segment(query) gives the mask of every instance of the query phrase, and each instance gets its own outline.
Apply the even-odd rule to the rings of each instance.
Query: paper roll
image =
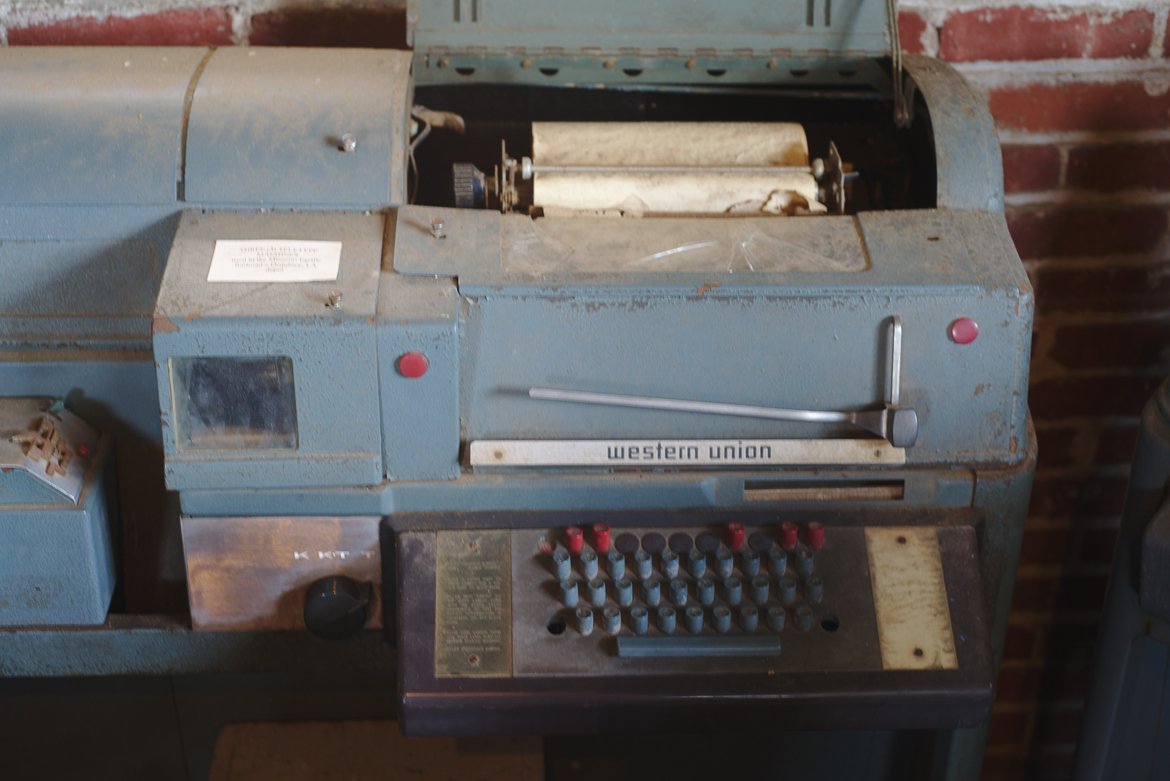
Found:
[[[534,203],[548,214],[619,214],[637,216],[649,213],[749,214],[756,213],[778,214],[804,210],[817,212],[825,210],[817,201],[817,184],[810,173],[735,170],[751,167],[808,167],[807,139],[801,125],[789,123],[682,122],[609,123],[533,123]],[[605,167],[607,171],[539,172],[541,167]],[[625,168],[666,166],[691,169],[683,171],[620,171]]]

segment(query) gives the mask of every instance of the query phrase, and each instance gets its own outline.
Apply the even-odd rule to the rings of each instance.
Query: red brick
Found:
[[[1135,368],[1153,370],[1163,374],[1170,370],[1170,319],[1065,325],[1058,329],[1050,357],[1066,368],[1076,370]]]
[[[1132,461],[1140,429],[1137,425],[1130,426],[1118,426],[1107,428],[1097,434],[1097,443],[1094,460],[1099,465],[1110,465],[1127,464]]]
[[[1008,193],[1052,190],[1059,186],[1061,161],[1059,150],[1053,145],[1006,145],[1002,147],[1005,189]]]
[[[1005,87],[991,91],[989,98],[990,109],[1001,127],[1028,131],[1119,130],[1141,130],[1164,129],[1170,121],[1170,89],[1151,95],[1141,81],[1132,80],[1117,82],[1095,82],[1073,81],[1056,84],[1035,84]]]
[[[1170,142],[1098,144],[1073,148],[1069,153],[1067,179],[1067,187],[1102,192],[1138,189],[1170,190]]]
[[[940,33],[940,58],[953,61],[1000,60],[1042,60],[1051,59],[1139,57],[1146,54],[1153,38],[1154,14],[1146,10],[1069,12],[1063,9],[1041,9],[1015,6],[954,12],[947,17]]]
[[[1007,212],[1008,226],[1017,249],[1023,259],[1095,256],[1148,253],[1158,246],[1167,229],[1167,209],[1155,207],[1132,207],[1121,209],[1075,206],[1069,207],[1013,208]]]
[[[1127,489],[1128,482],[1126,477],[1041,477],[1035,478],[1030,505],[1030,515],[1037,518],[1102,517],[1112,517],[1120,515]]]
[[[1064,378],[1034,381],[1030,388],[1029,396],[1031,413],[1039,420],[1049,420],[1072,417],[1097,417],[1105,415],[1137,416],[1161,380],[1157,377],[1147,377],[1125,374],[1116,376]]]
[[[1094,265],[1078,262],[1051,264],[1031,271],[1030,276],[1036,293],[1039,310],[1044,313],[1062,310],[1105,310],[1112,309],[1128,311],[1156,309],[1165,309],[1170,301],[1170,262],[1147,265]]]
[[[996,704],[1025,704],[1035,700],[1042,688],[1044,676],[1044,671],[1042,667],[1035,666],[1023,667],[1009,667],[1001,668],[997,681]]]
[[[1073,536],[1071,530],[1065,529],[1025,529],[1023,537],[1020,559],[1020,566],[1049,566],[1061,564],[1066,560],[1070,548]]]
[[[1031,714],[1025,712],[1011,711],[997,711],[992,714],[989,726],[987,743],[989,747],[995,747],[1021,744],[1026,739]]]
[[[1006,632],[1003,650],[1003,659],[1007,661],[1020,661],[1034,659],[1036,630],[1031,627],[1014,625],[1008,627]]]
[[[80,16],[24,27],[13,27],[8,30],[8,40],[11,45],[113,45],[136,46],[177,45],[208,46],[227,45],[232,44],[230,16],[225,8],[207,8],[203,9],[179,9],[135,16],[98,18]]]
[[[898,24],[899,40],[902,51],[906,53],[919,54],[924,53],[923,38],[928,26],[926,19],[921,15],[913,11],[901,10],[898,15]]]
[[[377,48],[406,48],[405,11],[401,8],[348,6],[344,7],[301,7],[265,12],[252,17],[249,41],[255,45]]]
[[[1045,427],[1037,431],[1040,457],[1039,467],[1043,469],[1062,466],[1068,466],[1076,463],[1078,459],[1076,449],[1078,430],[1072,427],[1050,428]]]

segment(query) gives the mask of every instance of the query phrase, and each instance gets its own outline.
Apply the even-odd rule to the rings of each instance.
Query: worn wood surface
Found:
[[[195,629],[234,630],[280,629],[303,629],[304,590],[315,580],[330,575],[343,575],[375,585],[368,627],[381,626],[380,587],[381,572],[378,517],[264,517],[230,518],[186,517],[181,520],[192,624]]]

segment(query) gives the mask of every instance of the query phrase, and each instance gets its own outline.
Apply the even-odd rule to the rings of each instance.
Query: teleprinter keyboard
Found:
[[[990,702],[992,678],[976,559],[978,513],[962,510],[904,513],[720,514],[701,524],[663,523],[686,513],[564,513],[566,523],[535,525],[559,514],[513,514],[513,528],[500,528],[501,514],[458,515],[458,522],[401,530],[397,535],[400,593],[398,623],[404,672],[404,712],[452,697],[466,699],[467,708],[492,702],[493,712],[526,711],[569,697],[576,707],[615,707],[613,697],[660,704],[696,696],[721,701],[821,702],[878,696],[937,698],[964,720],[979,718]],[[419,515],[397,520],[435,523],[440,518]]]

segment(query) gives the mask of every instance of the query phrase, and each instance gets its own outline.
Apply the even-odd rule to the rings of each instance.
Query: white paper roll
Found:
[[[637,217],[647,213],[772,214],[825,210],[817,201],[817,185],[810,173],[735,170],[750,167],[808,167],[807,139],[801,125],[790,123],[680,122],[606,123],[533,123],[534,201],[547,215],[618,214]],[[684,172],[612,171],[538,172],[541,167],[603,167],[610,169],[665,166],[690,168]]]

